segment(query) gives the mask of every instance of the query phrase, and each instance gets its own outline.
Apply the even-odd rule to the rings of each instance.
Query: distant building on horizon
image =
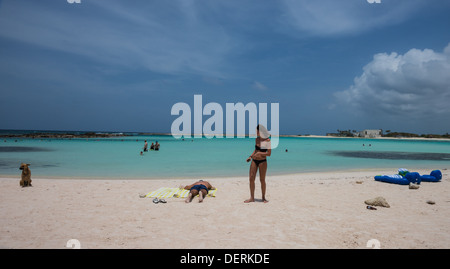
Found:
[[[369,138],[378,138],[382,136],[382,130],[380,129],[366,129],[364,130],[353,134],[358,137]]]
[[[377,138],[382,137],[382,133],[383,133],[382,129],[367,129],[358,132],[354,130],[338,130],[338,133],[329,133],[325,134],[328,136],[339,137],[352,137],[371,138]]]

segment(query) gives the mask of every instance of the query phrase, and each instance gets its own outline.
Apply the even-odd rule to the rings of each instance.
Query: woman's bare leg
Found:
[[[250,199],[248,199],[244,201],[245,203],[254,202],[255,183],[256,175],[258,167],[253,160],[251,163],[249,172],[249,176],[250,194]]]
[[[265,199],[266,189],[266,184],[265,180],[267,169],[267,161],[262,163],[259,166],[259,173],[261,185],[262,197],[263,202],[266,203],[269,201]]]

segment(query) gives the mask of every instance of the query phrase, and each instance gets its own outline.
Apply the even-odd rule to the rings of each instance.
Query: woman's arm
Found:
[[[255,155],[256,149],[255,149],[252,154],[248,157],[246,161],[249,162],[253,157]]]

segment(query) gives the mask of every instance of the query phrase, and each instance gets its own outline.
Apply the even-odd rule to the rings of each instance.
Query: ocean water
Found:
[[[126,137],[77,139],[49,139],[1,138],[0,143],[0,176],[20,176],[19,163],[30,163],[33,177],[61,177],[119,179],[163,178],[198,178],[240,176],[248,176],[249,164],[245,160],[254,150],[255,138],[227,138],[176,139],[171,136],[147,136],[136,135]],[[289,137],[281,137],[278,148],[272,150],[272,154],[268,159],[268,175],[339,170],[378,169],[392,168],[393,175],[400,168],[429,170],[450,168],[450,141],[444,141],[384,139]],[[141,157],[140,152],[144,145],[144,139],[150,144],[157,141],[161,144],[160,150],[146,152]]]

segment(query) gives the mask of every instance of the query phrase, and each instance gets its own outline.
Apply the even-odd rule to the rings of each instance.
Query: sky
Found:
[[[81,0],[79,4],[64,0],[2,0],[0,4],[0,129],[69,130],[133,132],[170,132],[172,123],[178,117],[171,114],[171,107],[182,101],[193,107],[195,94],[202,95],[203,105],[213,102],[219,103],[225,111],[226,103],[279,103],[279,133],[284,134],[324,134],[341,130],[381,129],[402,132],[446,134],[450,129],[450,0],[383,0],[379,3],[363,0],[238,0],[217,1],[173,0],[168,1],[138,0]]]

